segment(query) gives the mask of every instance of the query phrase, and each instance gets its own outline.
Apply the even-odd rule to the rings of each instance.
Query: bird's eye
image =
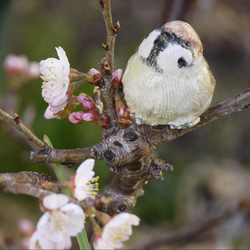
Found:
[[[186,60],[182,57],[178,59],[178,67],[181,68],[186,66],[187,64]]]

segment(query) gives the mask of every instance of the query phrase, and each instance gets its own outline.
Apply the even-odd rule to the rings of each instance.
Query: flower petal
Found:
[[[44,207],[51,210],[55,210],[63,206],[68,203],[69,199],[68,196],[67,196],[63,194],[52,194],[45,197],[44,196],[43,203]]]
[[[56,49],[58,56],[64,67],[64,69],[65,75],[69,75],[70,71],[70,65],[67,57],[65,51],[61,48],[63,47],[58,46],[60,47],[56,48]]]
[[[67,220],[63,220],[61,224],[63,228],[63,230],[67,232],[70,236],[77,236],[78,233],[81,232],[84,227],[85,214],[84,213],[81,207],[75,204],[69,203],[61,208],[61,211],[65,213],[66,214],[68,219]]]

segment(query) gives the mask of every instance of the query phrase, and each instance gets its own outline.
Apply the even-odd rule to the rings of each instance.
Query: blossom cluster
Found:
[[[127,213],[122,213],[111,217],[105,213],[96,210],[94,206],[83,208],[80,204],[87,204],[87,199],[95,199],[98,189],[98,177],[94,177],[95,173],[93,170],[95,161],[92,159],[88,159],[81,164],[70,181],[62,183],[61,187],[71,189],[73,200],[63,194],[51,194],[41,198],[41,209],[43,214],[38,223],[35,231],[30,239],[29,249],[69,249],[71,246],[71,237],[77,236],[84,228],[85,217],[89,217],[92,223],[93,229],[95,235],[93,245],[94,249],[116,249],[122,247],[124,241],[128,240],[132,233],[132,226],[140,224],[137,216]],[[67,117],[71,123],[78,124],[84,122],[94,122],[99,126],[108,126],[109,120],[103,112],[103,105],[101,100],[99,86],[103,78],[102,73],[96,69],[92,68],[85,74],[71,68],[65,52],[61,47],[56,48],[59,59],[53,58],[49,58],[40,62],[40,71],[42,75],[43,82],[42,87],[42,95],[48,106],[44,115],[47,119],[55,118],[59,119]],[[112,91],[115,109],[121,125],[130,123],[130,111],[126,106],[119,92],[121,84],[122,74],[122,70],[118,69],[112,73]],[[86,81],[95,86],[93,99],[88,95],[82,92],[75,97],[74,93],[80,85]],[[41,188],[48,188],[54,183],[48,182],[42,182]],[[84,110],[75,111],[77,106]]]
[[[81,232],[84,227],[84,223],[85,215],[81,207],[75,204],[69,202],[69,197],[63,194],[51,194],[51,195],[44,197],[42,201],[42,206],[45,212],[38,222],[36,231],[35,231],[30,239],[30,249],[69,249],[71,246],[71,236],[77,236],[78,233]]]
[[[60,47],[56,48],[59,59],[53,58],[49,58],[40,62],[40,71],[42,75],[43,82],[42,89],[42,95],[44,99],[48,104],[48,108],[46,110],[44,115],[46,119],[58,118],[59,119],[67,117],[72,124],[79,124],[85,122],[94,122],[99,126],[105,127],[109,125],[109,120],[102,112],[102,110],[97,108],[96,99],[95,101],[88,95],[84,93],[80,93],[79,96],[74,96],[73,94],[76,89],[85,81],[98,87],[103,77],[99,70],[92,68],[85,74],[81,73],[74,69],[70,68],[69,61],[64,50]],[[112,87],[114,90],[114,95],[115,109],[119,118],[123,124],[127,123],[130,118],[130,111],[125,105],[121,98],[118,94],[118,90],[122,79],[122,69],[118,69],[112,73]],[[77,111],[73,112],[77,105],[81,105],[84,110]],[[101,102],[100,98],[97,102]]]
[[[77,204],[67,196],[63,194],[52,194],[42,198],[41,204],[42,210],[44,213],[38,222],[37,227],[30,239],[29,248],[32,249],[69,249],[71,246],[71,237],[74,237],[84,229],[84,222],[86,217],[86,213],[79,204]],[[111,217],[105,214],[105,220],[99,218],[102,223],[102,227],[95,225],[94,230],[95,235],[94,240],[94,249],[115,249],[120,248],[123,246],[122,242],[128,240],[132,233],[132,225],[139,225],[139,219],[137,216],[127,213],[122,213]],[[98,187],[98,177],[94,177],[95,173],[93,169],[95,161],[92,159],[88,159],[81,164],[67,186],[73,191],[73,196],[77,201],[82,201],[89,197],[94,199],[97,193]],[[90,217],[103,215],[105,213],[97,212]]]

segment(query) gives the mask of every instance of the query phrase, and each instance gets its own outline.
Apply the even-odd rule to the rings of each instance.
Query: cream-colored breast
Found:
[[[191,76],[182,74],[176,75],[169,73],[163,73],[157,72],[147,66],[136,53],[130,59],[123,77],[123,80],[125,99],[132,113],[134,113],[136,118],[141,118],[143,123],[156,125],[159,124],[170,124],[176,126],[192,122],[204,112],[208,107],[210,105],[214,88],[215,82],[213,77],[204,58],[203,58],[201,70]]]

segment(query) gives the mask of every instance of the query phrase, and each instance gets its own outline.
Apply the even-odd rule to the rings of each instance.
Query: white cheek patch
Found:
[[[155,30],[150,33],[149,34],[142,42],[139,47],[138,51],[138,55],[144,59],[148,57],[150,53],[153,48],[155,39],[162,33],[158,30]]]
[[[178,67],[178,61],[181,57],[182,58],[187,62],[187,66],[188,65],[192,64],[193,59],[191,51],[182,47],[178,44],[173,44],[169,43],[165,49],[159,53],[157,60],[157,64],[159,67],[160,68],[165,71],[174,71],[178,72],[183,69],[185,69],[185,67],[181,68]]]

